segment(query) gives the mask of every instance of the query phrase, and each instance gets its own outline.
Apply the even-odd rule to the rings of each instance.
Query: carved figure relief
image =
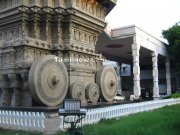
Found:
[[[21,61],[23,58],[23,49],[18,49],[16,55],[16,59],[17,61]]]
[[[90,14],[103,19],[105,18],[105,10],[106,12],[105,8],[101,7],[103,6],[101,5],[95,0],[75,0],[75,4],[76,2],[75,6],[78,8],[80,8],[80,9],[85,11]]]

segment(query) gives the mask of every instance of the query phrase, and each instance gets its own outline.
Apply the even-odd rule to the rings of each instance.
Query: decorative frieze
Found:
[[[27,0],[29,1],[28,5],[29,3],[29,6],[42,6],[42,0]]]
[[[71,38],[75,40],[80,41],[84,43],[87,43],[95,45],[97,39],[97,35],[96,34],[92,34],[89,32],[88,32],[78,29],[71,27],[73,28],[69,28],[71,29],[70,35],[71,33]]]
[[[1,31],[0,32],[0,41],[5,41],[12,40],[12,39],[20,37],[21,33],[22,35],[22,30],[21,26],[15,26],[17,27],[12,27],[8,29],[4,29]],[[4,45],[6,46],[6,42]]]
[[[2,54],[2,65],[3,69],[7,69],[11,67],[12,66],[24,67],[28,67],[31,66],[31,65],[34,61],[35,60],[41,56],[50,54],[50,52],[46,50],[39,49],[27,47],[23,48],[25,47],[19,47],[15,49],[10,48],[12,49],[5,49]]]
[[[16,53],[15,49],[11,48],[7,48],[7,49],[2,51],[2,61],[3,67],[6,66],[13,65],[15,61],[15,51]]]
[[[95,0],[74,0],[74,3],[75,7],[80,9],[86,12],[91,15],[92,15],[101,19],[104,19],[106,14],[106,9],[99,3]]]

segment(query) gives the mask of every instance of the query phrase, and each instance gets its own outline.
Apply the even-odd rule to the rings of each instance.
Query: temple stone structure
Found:
[[[0,0],[0,84],[2,92],[0,100],[1,106],[33,106],[34,104],[40,104],[50,106],[54,106],[60,104],[66,96],[73,98],[80,98],[85,102],[89,100],[96,103],[99,98],[99,94],[105,101],[111,101],[116,94],[117,88],[116,79],[116,75],[113,68],[102,67],[102,56],[95,51],[95,45],[99,34],[103,31],[106,26],[105,17],[112,9],[116,5],[116,0]],[[107,73],[112,76],[112,79],[102,79],[102,77],[107,76]],[[105,92],[101,90],[105,88]]]

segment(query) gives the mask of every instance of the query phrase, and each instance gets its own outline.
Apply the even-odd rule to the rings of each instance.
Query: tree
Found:
[[[180,70],[180,22],[177,23],[168,29],[167,30],[163,30],[162,33],[163,36],[166,40],[167,38],[168,44],[169,42],[168,50],[170,55],[174,60],[176,63],[176,67],[179,72]]]

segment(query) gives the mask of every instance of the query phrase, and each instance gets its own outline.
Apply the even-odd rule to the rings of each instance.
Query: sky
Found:
[[[172,26],[176,23],[180,21],[180,0],[117,0],[117,4],[111,12],[107,15],[106,20],[111,28],[115,28],[120,27],[131,25],[135,25],[147,32],[153,36],[165,42],[167,42],[166,40],[162,38],[162,30],[165,30]]]

